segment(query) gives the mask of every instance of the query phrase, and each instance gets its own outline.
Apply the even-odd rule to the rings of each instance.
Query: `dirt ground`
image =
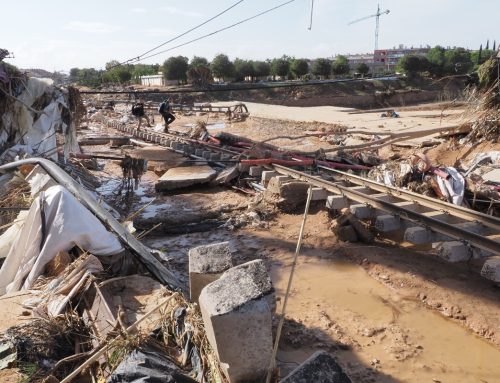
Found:
[[[282,377],[319,348],[331,352],[355,382],[500,382],[500,300],[499,289],[480,277],[475,263],[451,264],[439,259],[429,251],[403,247],[387,239],[378,238],[373,245],[347,244],[338,241],[329,228],[331,220],[322,203],[312,206],[305,231],[303,248],[295,274],[278,358]],[[258,258],[264,259],[268,265],[277,293],[280,313],[302,215],[298,210],[294,215],[278,212],[270,206],[263,208],[258,197],[219,187],[198,187],[167,194],[156,194],[153,186],[159,174],[148,170],[131,199],[127,201],[113,193],[119,182],[120,170],[116,163],[102,161],[106,168],[99,174],[107,177],[99,191],[106,196],[105,200],[127,215],[148,203],[153,203],[138,215],[142,221],[170,223],[180,215],[191,217],[191,223],[215,219],[216,224],[193,232],[156,232],[143,239],[148,246],[163,251],[162,262],[178,271],[186,282],[188,270],[187,255],[189,247],[230,240],[237,264]],[[217,116],[180,116],[172,126],[173,131],[188,132],[190,124],[201,118],[215,124],[222,131],[243,135],[251,139],[260,140],[279,135],[294,137],[309,131],[326,130],[353,123],[346,120],[320,121],[316,109],[303,108],[295,121],[285,118],[290,109],[281,109],[280,113],[270,113],[278,108],[267,109],[269,115],[253,116],[244,123],[229,123]],[[460,146],[456,140],[449,140],[425,150],[433,162],[442,165],[454,165],[457,160],[465,161],[478,152],[500,149],[498,145],[483,143],[473,147]],[[439,125],[441,106],[424,106],[405,109],[404,113]],[[314,136],[291,143],[287,139],[272,142],[282,147],[301,148],[332,147]],[[391,148],[381,150],[380,154],[384,159],[397,153],[405,157],[417,148]],[[364,118],[376,118],[365,113]]]

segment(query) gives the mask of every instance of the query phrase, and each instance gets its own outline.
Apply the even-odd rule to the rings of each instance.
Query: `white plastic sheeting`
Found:
[[[5,129],[0,132],[0,145],[4,144],[9,137],[9,132],[15,132],[15,142],[22,143],[25,147],[24,151],[29,155],[36,156],[42,156],[53,159],[57,159],[56,130],[61,129],[66,136],[64,151],[66,155],[69,151],[80,152],[77,143],[75,128],[71,129],[62,121],[61,117],[62,109],[68,107],[63,93],[54,87],[51,79],[29,78],[22,93],[17,97],[20,102],[14,102],[13,107],[6,110],[1,118]],[[36,110],[35,103],[42,97],[48,97],[49,101],[48,105],[44,108],[41,114],[32,111]]]
[[[76,246],[99,256],[109,256],[120,253],[123,249],[117,238],[106,230],[99,220],[70,193],[62,186],[57,185],[49,188],[33,202],[23,226],[12,246],[0,271],[0,294],[29,289],[44,269],[45,265],[61,251],[67,251]],[[45,240],[42,245],[42,218],[41,207],[42,203],[45,220]]]
[[[440,190],[445,197],[455,205],[462,205],[463,201],[465,185],[465,181],[463,177],[454,167],[448,167],[444,170],[451,176],[447,179],[444,179],[438,176],[436,179],[439,186]]]

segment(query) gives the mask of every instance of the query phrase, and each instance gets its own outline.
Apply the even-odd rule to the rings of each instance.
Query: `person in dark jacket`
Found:
[[[137,117],[139,121],[137,130],[140,130],[142,122],[142,119],[145,118],[147,122],[147,127],[151,127],[150,121],[148,116],[145,113],[144,106],[144,102],[141,98],[138,102],[133,105],[132,110],[132,114],[136,117]]]
[[[168,126],[175,120],[175,116],[171,113],[172,109],[171,105],[172,99],[171,98],[164,100],[159,106],[158,111],[164,119],[165,121],[165,130],[164,130],[167,134],[168,130]]]

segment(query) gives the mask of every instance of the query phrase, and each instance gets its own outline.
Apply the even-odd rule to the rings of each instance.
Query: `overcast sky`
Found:
[[[4,14],[0,23],[0,48],[5,48],[14,53],[16,57],[7,61],[22,68],[38,68],[67,71],[73,67],[88,67],[103,68],[106,62],[115,59],[122,61],[137,56],[145,51],[197,25],[235,3],[237,0],[122,0],[118,1],[100,0],[71,1],[65,0],[11,0],[2,6]],[[376,13],[377,2],[369,0],[315,0],[312,30],[308,30],[310,11],[310,0],[296,0],[282,8],[229,30],[149,59],[144,63],[161,63],[170,56],[183,55],[191,58],[196,55],[212,59],[217,53],[227,53],[231,58],[258,59],[278,57],[284,54],[297,57],[315,58],[350,53],[363,53],[373,51],[374,41],[375,17],[352,25],[347,22]],[[460,46],[476,49],[489,38],[491,48],[494,38],[500,43],[500,0],[380,0],[381,10],[390,9],[390,14],[381,16],[380,25],[379,48],[388,48],[402,44],[409,46],[431,45]],[[284,2],[286,0],[245,0],[230,11],[199,29],[164,47],[168,48],[224,27]]]

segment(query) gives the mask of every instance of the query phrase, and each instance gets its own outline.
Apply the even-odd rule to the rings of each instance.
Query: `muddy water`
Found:
[[[500,382],[500,351],[453,322],[423,307],[415,300],[402,298],[367,275],[363,269],[356,265],[327,260],[315,260],[299,264],[295,275],[287,312],[288,317],[303,320],[308,327],[312,326],[328,332],[328,326],[321,326],[321,320],[317,319],[322,311],[345,332],[344,340],[348,337],[352,342],[351,351],[338,351],[338,358],[351,366],[362,365],[376,369],[381,372],[376,380],[380,382]],[[274,266],[272,273],[278,296],[282,296],[286,287],[290,267]],[[374,328],[382,330],[374,335],[369,330]],[[330,333],[332,340],[339,336]]]

